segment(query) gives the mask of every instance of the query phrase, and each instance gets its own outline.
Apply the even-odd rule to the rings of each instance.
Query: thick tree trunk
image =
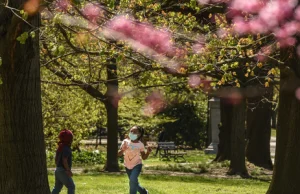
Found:
[[[247,135],[246,156],[248,161],[258,166],[268,169],[272,170],[273,166],[270,154],[270,147],[271,125],[271,114],[272,112],[271,107],[271,103],[265,102],[261,102],[262,98],[260,97],[248,99],[247,120]],[[269,92],[266,97],[269,99],[272,97],[272,92]],[[254,103],[255,108],[252,110],[250,109]]]
[[[300,193],[299,175],[300,173],[300,154],[299,150],[300,146],[300,101],[296,97],[300,98],[298,92],[300,85],[300,63],[295,51],[292,53],[285,49],[287,61],[283,67],[281,67],[280,80],[279,110],[278,111],[278,124],[276,142],[276,148],[274,169],[273,176],[268,192],[268,194],[280,194],[284,193],[295,194]],[[281,53],[282,57],[283,53]]]
[[[105,105],[107,113],[107,127],[108,131],[107,138],[107,159],[105,167],[105,171],[106,170],[110,172],[114,172],[119,171],[118,158],[117,154],[118,150],[118,102],[119,100],[118,89],[117,70],[116,59],[111,57],[110,62],[107,66],[107,80],[109,80],[107,83],[107,91],[105,95],[107,98],[106,102],[105,100]]]
[[[0,7],[0,56],[2,59],[1,74],[1,78],[3,82],[0,86],[0,168],[1,175],[0,178],[0,193],[6,194],[10,193],[19,194],[46,194],[50,192],[47,173],[45,147],[42,120],[40,75],[39,56],[39,37],[37,34],[35,38],[29,38],[24,45],[15,40],[19,35],[26,31],[33,30],[30,26],[13,15],[11,11]],[[39,16],[37,15],[27,19],[33,26],[39,27]],[[10,2],[9,6],[20,9],[18,8],[26,1],[16,0]]]
[[[247,177],[248,173],[245,164],[245,111],[245,106],[246,102],[243,98],[239,104],[234,104],[233,107],[231,135],[231,157],[230,168],[228,172],[229,175],[237,174],[243,177]]]
[[[219,162],[227,160],[230,160],[231,154],[231,146],[230,142],[231,136],[232,118],[231,120],[232,114],[232,105],[229,103],[227,103],[227,99],[222,98],[220,99],[221,119],[221,127],[219,127],[220,132],[219,133],[219,139],[218,152],[214,161]]]

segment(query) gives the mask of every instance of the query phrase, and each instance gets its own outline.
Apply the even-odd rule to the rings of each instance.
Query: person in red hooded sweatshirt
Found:
[[[75,192],[75,185],[71,175],[73,175],[71,170],[72,164],[72,155],[71,146],[73,139],[73,133],[69,130],[65,129],[60,132],[58,137],[59,139],[58,148],[56,152],[55,160],[56,164],[55,177],[55,185],[52,191],[52,194],[59,194],[64,184],[66,186],[68,190],[68,194],[74,194]]]

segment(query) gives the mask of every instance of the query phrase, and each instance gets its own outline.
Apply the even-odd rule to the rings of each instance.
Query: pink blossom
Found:
[[[261,48],[259,52],[257,54],[257,60],[260,61],[265,61],[268,55],[269,56],[272,52],[271,48],[270,46],[266,46],[262,48]]]
[[[97,5],[91,3],[87,3],[84,7],[82,12],[90,21],[95,22],[96,22],[98,18],[102,15],[102,9]]]
[[[280,39],[285,39],[294,35],[299,31],[300,24],[299,23],[295,21],[293,21],[285,23],[282,27],[278,28],[277,27],[274,31],[276,37]]]
[[[296,51],[298,56],[300,57],[300,46],[297,46],[297,50]]]
[[[238,0],[233,0],[231,4],[231,8],[234,9],[239,10],[243,10],[244,12],[255,13],[256,13],[263,8],[264,5],[262,1],[260,0],[242,0],[244,1]]]
[[[240,34],[254,33],[274,33],[277,40],[282,47],[294,46],[297,41],[294,36],[300,31],[300,6],[297,7],[299,0],[231,0],[229,4],[229,13],[233,18],[234,30]],[[258,59],[263,60],[263,53],[258,53]],[[244,19],[246,15],[248,19]],[[251,15],[247,14],[251,12]]]
[[[293,46],[295,45],[297,41],[296,40],[294,37],[286,37],[288,38],[280,39],[278,41],[279,43],[281,48]]]
[[[175,56],[179,58],[184,58],[187,54],[187,50],[186,49],[176,48],[174,50],[174,56]]]
[[[198,2],[200,5],[204,5],[209,3],[211,1],[209,0],[198,0]]]
[[[229,104],[235,105],[240,104],[243,98],[243,97],[240,91],[236,90],[229,90],[227,91],[228,93],[223,95],[225,95],[226,102]]]
[[[289,36],[293,36],[294,35],[299,31],[300,27],[300,26],[299,22],[295,21],[290,21],[292,22],[288,22],[283,25],[283,28]]]
[[[230,0],[211,0],[212,3],[223,3],[230,2]]]
[[[247,22],[244,21],[243,18],[239,17],[235,18],[234,19],[234,31],[240,34],[244,34],[250,32],[250,28]]]
[[[107,23],[107,27],[110,29],[114,30],[114,31],[122,33],[125,37],[132,37],[132,33],[135,26],[133,21],[130,19],[126,18],[126,16],[120,16],[116,17]]]
[[[295,9],[294,13],[294,17],[296,20],[300,20],[300,6],[299,6]]]
[[[229,33],[228,32],[226,29],[222,28],[221,28],[217,30],[217,36],[222,39],[227,37]]]
[[[194,88],[198,87],[201,83],[201,79],[199,75],[190,75],[188,81],[188,85],[192,88]]]
[[[297,88],[295,91],[295,95],[298,100],[300,100],[300,88]]]
[[[198,44],[194,44],[192,47],[193,52],[197,54],[200,54],[204,52],[205,48],[204,44],[200,43],[196,43]]]
[[[152,25],[148,24],[140,23],[130,19],[124,16],[118,16],[110,21],[107,25],[107,28],[117,33],[122,35],[121,37],[117,37],[117,39],[135,41],[131,44],[135,46],[137,50],[141,46],[144,51],[145,47],[151,49],[159,54],[165,54],[172,55],[174,52],[174,47],[172,41],[171,42],[172,37],[171,33],[166,30],[159,29],[155,29]]]
[[[71,4],[70,0],[57,0],[56,2],[56,6],[59,10],[66,11],[68,10],[71,5]]]
[[[266,24],[262,21],[258,19],[252,19],[254,20],[250,20],[248,24],[249,24],[249,28],[250,28],[252,33],[266,33],[267,31]]]
[[[230,7],[228,8],[227,17],[229,18],[242,17],[244,15],[243,12],[243,11],[235,9],[233,9]]]
[[[278,29],[274,30],[274,35],[275,33],[276,38],[281,39],[287,39],[285,38],[289,37],[289,35],[287,31],[283,28],[276,28]]]
[[[264,8],[260,10],[259,15],[260,19],[261,19],[270,27],[278,26],[284,19],[288,18],[293,15],[293,10],[296,4],[295,5],[295,0],[279,0],[275,1],[270,1]]]
[[[147,116],[152,116],[162,111],[166,104],[163,94],[159,91],[155,91],[150,94],[150,95],[146,97],[145,102],[146,100],[146,104],[143,110],[144,110],[144,114]]]
[[[171,38],[172,38],[171,34],[166,30],[158,30],[149,25],[139,24],[138,25],[137,23],[135,32],[133,38],[137,41],[138,41],[142,44],[154,50],[159,53],[164,54],[171,53],[173,50],[173,46],[171,42]]]

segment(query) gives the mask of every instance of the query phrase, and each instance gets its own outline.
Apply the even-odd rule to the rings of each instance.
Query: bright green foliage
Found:
[[[98,150],[90,151],[84,150],[79,151],[73,151],[72,154],[72,165],[73,167],[80,166],[80,167],[87,166],[95,165],[104,164],[106,160],[105,153],[99,152]],[[47,166],[50,167],[55,167],[55,151],[49,151],[48,149],[46,153],[47,157]]]
[[[28,16],[28,13],[23,10],[20,10],[20,12],[22,19],[27,20]]]
[[[30,34],[31,38],[35,38],[35,34],[36,35],[34,31],[31,31]]]
[[[118,67],[119,95],[115,98],[120,98],[119,107],[119,126],[127,129],[133,125],[140,125],[145,127],[148,131],[166,125],[173,131],[178,141],[185,143],[188,131],[193,133],[198,138],[203,137],[206,115],[206,99],[201,95],[192,98],[190,93],[199,94],[187,88],[187,79],[191,74],[199,76],[203,80],[209,80],[209,85],[215,90],[224,86],[234,86],[238,87],[259,83],[251,80],[259,80],[261,75],[266,82],[266,88],[278,71],[270,65],[259,63],[254,60],[240,62],[240,58],[252,58],[265,43],[259,35],[240,38],[236,35],[230,33],[232,26],[226,22],[224,15],[220,14],[200,15],[207,10],[200,8],[195,0],[180,3],[169,1],[158,2],[150,0],[123,0],[119,1],[102,1],[104,7],[111,12],[105,14],[106,18],[97,22],[98,27],[93,30],[89,27],[97,24],[92,24],[74,9],[70,8],[69,13],[57,12],[50,9],[54,17],[50,19],[52,15],[46,12],[42,13],[44,26],[42,27],[43,35],[41,45],[41,58],[43,71],[47,72],[43,78],[45,83],[61,85],[60,86],[43,88],[48,91],[47,97],[59,91],[67,91],[66,87],[80,98],[87,98],[83,91],[75,88],[91,87],[103,95],[106,91],[107,76],[106,67],[112,57],[116,59]],[[114,16],[129,11],[137,21],[150,23],[159,29],[168,29],[173,35],[171,42],[184,54],[167,57],[172,63],[177,63],[181,66],[175,72],[171,73],[166,70],[166,65],[154,60],[152,56],[137,52],[123,41],[107,41],[101,33],[106,20]],[[63,108],[65,115],[76,114],[80,119],[78,128],[88,129],[80,126],[84,120],[88,120],[88,126],[98,125],[104,127],[106,124],[102,98],[94,96],[88,100],[78,99],[73,102],[74,96],[67,94],[69,100],[65,99],[60,103],[59,109]],[[146,103],[144,99],[156,88],[164,94],[168,109],[162,114],[152,117],[146,117],[143,113],[143,108]],[[206,43],[203,52],[194,51],[192,46],[197,43]],[[214,29],[222,27],[227,34],[221,38]],[[75,5],[80,11],[86,1],[78,1]],[[200,147],[202,143],[195,139],[191,146]],[[64,123],[64,120],[54,121],[49,126],[59,123]],[[206,86],[203,82],[196,88],[200,90]],[[78,138],[85,137],[87,133],[83,132]],[[186,119],[178,112],[185,112]],[[56,95],[52,100],[53,102],[60,95]],[[205,22],[211,19],[214,23]],[[80,109],[84,114],[79,115]],[[179,126],[176,130],[173,125]],[[60,78],[54,78],[55,74]],[[184,131],[178,135],[178,131]],[[177,77],[172,74],[181,75]],[[96,115],[97,110],[100,114]],[[66,103],[66,107],[62,105]]]
[[[22,33],[19,37],[18,35],[17,39],[20,43],[21,44],[25,44],[26,41],[29,36],[29,33],[27,32]]]
[[[89,96],[84,92],[80,90],[73,87],[60,87],[56,85],[48,83],[42,83],[42,93],[43,111],[44,125],[45,137],[48,149],[53,150],[56,148],[56,144],[58,141],[57,136],[60,130],[66,128],[72,130],[74,134],[74,138],[73,147],[77,147],[80,140],[87,137],[92,131],[96,129],[96,123],[102,121],[106,118],[103,115],[104,110],[103,105],[99,103],[94,99]],[[49,80],[49,78],[53,78],[53,76],[43,70],[42,73],[42,80]]]

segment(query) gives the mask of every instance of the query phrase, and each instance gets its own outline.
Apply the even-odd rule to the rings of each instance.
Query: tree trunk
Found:
[[[300,63],[296,53],[295,47],[292,54],[287,48],[284,53],[280,53],[283,58],[285,53],[287,59],[286,63],[281,67],[280,78],[280,92],[279,99],[278,124],[276,142],[275,164],[274,165],[273,177],[267,194],[279,194],[286,193],[293,194],[300,193],[299,175],[300,173],[300,154],[299,150],[300,146],[300,108],[299,93],[298,95],[300,84]]]
[[[245,164],[245,103],[246,105],[245,99],[242,99],[240,103],[238,104],[234,104],[233,107],[231,135],[231,157],[230,168],[228,174],[233,175],[233,174],[237,174],[243,177],[247,177],[248,173]]]
[[[39,38],[38,34],[33,38],[28,38],[25,44],[21,44],[15,39],[22,33],[33,29],[27,24],[12,14],[11,10],[1,7],[0,5],[0,56],[2,59],[2,65],[0,70],[2,82],[0,86],[0,168],[1,175],[0,178],[0,192],[6,194],[10,193],[19,194],[45,194],[50,193],[47,171],[44,138],[42,122],[41,94],[39,56]],[[28,22],[34,26],[39,27],[40,20],[38,15],[28,17]],[[25,0],[9,1],[9,6],[19,9]],[[0,0],[0,4],[4,2]]]
[[[230,142],[231,136],[232,118],[231,120],[232,114],[232,105],[229,103],[227,103],[227,99],[221,98],[220,99],[221,119],[221,125],[219,128],[220,132],[219,133],[219,139],[218,152],[214,161],[219,162],[227,160],[230,160],[231,154],[231,146]]]
[[[114,172],[119,171],[118,158],[117,154],[118,150],[118,133],[117,135],[118,129],[118,103],[119,99],[118,90],[117,69],[116,60],[115,58],[111,58],[109,62],[110,62],[107,66],[107,91],[105,95],[107,98],[106,102],[105,100],[105,105],[107,113],[107,127],[108,131],[107,138],[107,159],[105,167],[105,171],[106,170],[110,172]]]
[[[258,166],[266,168],[272,170],[273,166],[270,154],[270,147],[271,125],[271,115],[272,111],[271,107],[271,103],[265,102],[261,102],[262,98],[260,97],[248,99],[247,120],[247,135],[246,156],[248,161]],[[269,92],[266,97],[269,99],[272,98],[272,92]],[[252,104],[256,106],[252,111],[251,109]]]

